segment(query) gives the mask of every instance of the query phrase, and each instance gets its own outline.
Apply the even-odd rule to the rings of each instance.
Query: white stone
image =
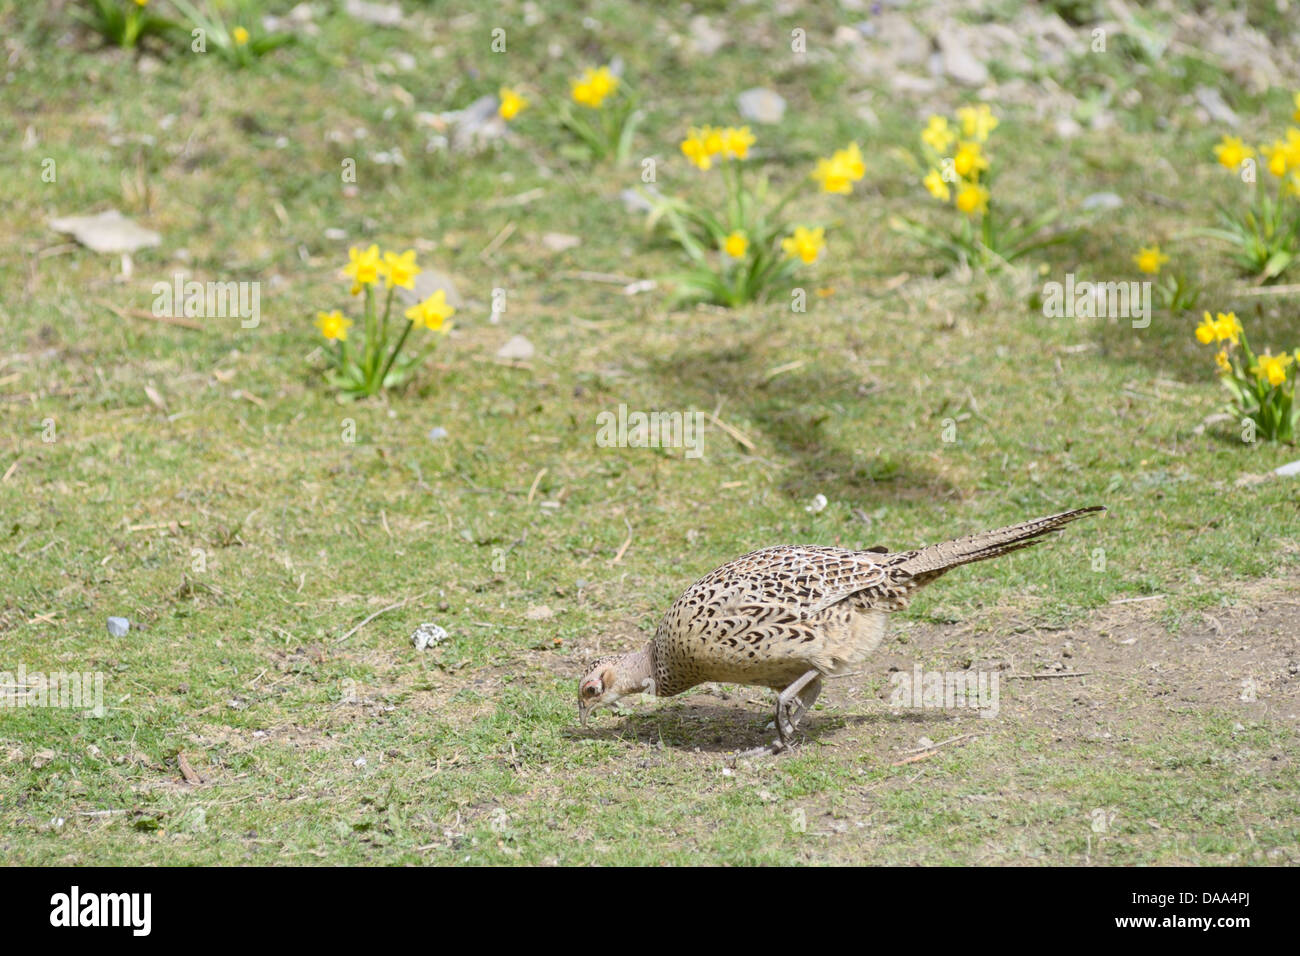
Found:
[[[131,253],[141,248],[158,246],[162,240],[160,234],[139,226],[116,210],[110,210],[95,215],[54,218],[49,221],[50,227],[58,232],[71,235],[80,243],[95,252],[107,254]]]
[[[737,96],[738,109],[743,118],[757,123],[770,124],[778,123],[782,120],[786,107],[786,100],[774,91],[760,86],[745,90]]]
[[[509,361],[529,361],[535,356],[535,349],[531,342],[522,335],[515,335],[504,344],[496,353],[497,358]]]

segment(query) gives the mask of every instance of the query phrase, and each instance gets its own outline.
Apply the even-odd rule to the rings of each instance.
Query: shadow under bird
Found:
[[[710,572],[683,592],[666,613],[652,640],[639,651],[594,660],[578,689],[579,716],[584,728],[593,712],[639,692],[670,698],[706,681],[765,686],[778,692],[775,714],[776,742],[746,754],[775,753],[789,746],[796,727],[820,694],[824,678],[847,676],[877,650],[885,635],[888,613],[906,609],[916,591],[955,567],[1004,555],[1036,544],[1070,522],[1105,508],[1093,505],[913,550],[891,553],[881,546],[863,551],[819,546],[776,546],[746,554]]]

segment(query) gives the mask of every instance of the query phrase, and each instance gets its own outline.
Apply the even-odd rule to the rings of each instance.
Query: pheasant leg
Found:
[[[823,689],[823,685],[820,676],[814,680],[796,695],[795,700],[791,702],[791,712],[789,716],[789,733],[793,734],[794,730],[810,710]],[[796,712],[794,706],[797,702],[798,708]]]
[[[821,685],[820,680],[821,672],[811,668],[779,694],[776,709],[776,727],[782,747],[788,747],[798,722],[820,692]],[[801,706],[797,714],[792,712],[793,703],[797,698]],[[808,695],[805,701],[803,694]]]

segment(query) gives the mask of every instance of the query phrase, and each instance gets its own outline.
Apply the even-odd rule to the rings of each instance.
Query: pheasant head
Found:
[[[580,721],[585,728],[591,714],[601,707],[611,707],[624,696],[646,692],[654,693],[650,647],[624,655],[601,657],[589,665],[587,674],[580,683],[578,695],[578,705]]]

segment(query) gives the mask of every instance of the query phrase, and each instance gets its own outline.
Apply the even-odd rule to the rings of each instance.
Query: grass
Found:
[[[790,757],[724,774],[725,750],[755,743],[767,704],[722,709],[700,693],[575,732],[575,677],[597,647],[631,647],[693,578],[751,548],[785,541],[902,548],[1087,503],[1110,509],[1039,551],[956,572],[919,598],[890,646],[905,659],[957,660],[944,635],[970,628],[972,645],[1085,625],[1114,600],[1159,595],[1170,644],[1203,613],[1241,605],[1254,582],[1295,577],[1300,497],[1295,481],[1237,482],[1297,458],[1295,447],[1241,444],[1230,424],[1195,429],[1224,403],[1190,317],[1157,316],[1145,331],[1110,321],[1046,319],[1032,304],[1040,276],[948,273],[887,229],[891,214],[941,215],[890,149],[912,146],[925,113],[859,81],[836,55],[782,56],[791,25],[828,32],[835,26],[820,7],[789,16],[743,7],[725,14],[738,41],[704,61],[641,38],[682,26],[654,8],[592,3],[580,14],[546,3],[541,24],[511,28],[508,55],[493,57],[484,38],[500,14],[413,5],[411,32],[359,28],[340,14],[320,15],[321,35],[234,72],[218,58],[177,53],[151,69],[68,28],[59,11],[0,1],[16,78],[1,91],[0,146],[8,169],[0,281],[0,537],[0,669],[104,671],[109,715],[97,721],[63,710],[0,709],[0,849],[14,863],[1253,862],[1296,853],[1295,798],[1283,764],[1241,772],[1241,753],[1295,752],[1295,718],[1273,708],[1236,734],[1231,699],[1125,717],[1123,694],[1108,691],[1107,739],[1057,732],[1036,709],[1006,715],[989,734],[918,765],[892,765],[921,736],[953,736],[951,716],[893,717],[865,689],[863,700],[818,715],[837,724]],[[648,110],[633,155],[654,152],[672,186],[693,184],[675,146],[688,123],[734,121],[730,99],[746,86],[772,85],[791,101],[785,124],[756,130],[780,184],[802,174],[810,157],[858,138],[869,174],[851,200],[806,200],[831,241],[802,315],[782,304],[667,312],[661,290],[630,297],[575,272],[655,277],[679,268],[671,246],[645,237],[617,198],[638,170],[571,165],[537,114],[520,118],[521,141],[475,158],[428,151],[417,112],[455,109],[509,81],[561,89],[570,73],[621,54]],[[1142,98],[1105,137],[1061,141],[1026,109],[1002,108],[998,186],[1024,214],[1105,189],[1127,200],[1041,259],[1049,277],[1132,278],[1136,247],[1209,221],[1223,181],[1209,154],[1218,133],[1176,107],[1187,81],[1158,68],[1131,75],[1119,57],[1077,61],[1062,85],[1122,77]],[[339,405],[323,385],[311,316],[343,303],[346,246],[408,247],[455,278],[465,298],[456,331],[410,388],[387,399]],[[213,319],[197,332],[132,317],[179,268],[201,279],[262,281],[261,326]],[[669,450],[596,448],[596,414],[618,407],[712,411],[753,445],[711,427],[700,460]],[[1245,296],[1221,249],[1190,241],[1165,247],[1205,286],[1204,307],[1236,310],[1262,344],[1294,331],[1295,297]],[[116,260],[62,244],[45,220],[111,206],[164,233],[163,247],[138,253],[127,281]],[[1234,109],[1265,129],[1290,96],[1251,94],[1214,73]],[[535,342],[539,356],[521,368],[493,363],[495,348],[516,332]],[[419,654],[406,636],[431,619],[451,632],[445,645]],[[1074,707],[1064,687],[1026,692],[1033,708]],[[552,254],[539,241],[552,230],[583,237],[577,249]],[[844,90],[873,102],[879,126],[857,119]],[[501,324],[487,321],[493,288],[508,290]],[[345,194],[338,168],[358,159],[357,194]],[[1105,834],[1088,825],[1094,808],[1118,808]],[[176,765],[182,752],[206,783],[186,786]],[[123,639],[104,632],[110,614],[136,622]],[[407,164],[380,166],[367,157],[396,146]],[[413,72],[391,66],[398,51],[420,58]],[[57,183],[39,181],[44,157],[56,160]]]

